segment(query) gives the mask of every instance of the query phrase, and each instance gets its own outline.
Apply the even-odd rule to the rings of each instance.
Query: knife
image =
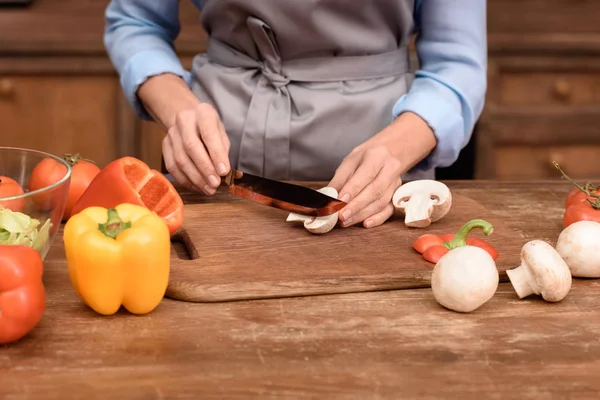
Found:
[[[232,168],[229,174],[222,178],[222,185],[228,186],[228,193],[253,201],[257,203],[299,214],[310,216],[318,217],[330,215],[342,209],[347,203],[306,187],[265,178],[246,173]]]

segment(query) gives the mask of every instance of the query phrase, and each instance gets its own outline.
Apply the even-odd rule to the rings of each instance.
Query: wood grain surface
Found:
[[[436,304],[429,288],[218,303],[192,303],[166,299],[152,314],[137,317],[123,312],[111,317],[100,317],[81,304],[69,282],[61,237],[57,238],[47,260],[44,279],[48,295],[46,314],[38,326],[25,339],[8,346],[0,346],[0,399],[15,400],[114,399],[403,399],[503,399],[536,400],[559,399],[597,399],[600,388],[598,373],[600,366],[600,280],[575,279],[570,293],[561,303],[550,304],[535,295],[519,301],[509,283],[502,283],[493,299],[471,314],[456,314]],[[563,182],[502,183],[490,182],[450,182],[452,188],[484,204],[496,218],[500,218],[524,240],[543,239],[554,243],[561,225],[564,197],[571,187]],[[222,193],[211,198],[187,192],[183,194],[186,203],[240,202]]]
[[[198,302],[209,302],[356,292],[429,287],[434,264],[427,262],[410,245],[419,236],[426,233],[441,234],[457,232],[463,224],[472,219],[483,218],[494,225],[494,232],[487,238],[480,229],[474,229],[469,236],[483,238],[493,245],[500,254],[497,265],[502,281],[508,281],[504,270],[514,268],[520,264],[520,250],[525,241],[499,218],[495,217],[480,203],[455,191],[453,195],[453,205],[448,215],[426,229],[410,229],[405,226],[401,215],[397,215],[382,225],[373,229],[366,229],[359,225],[348,228],[337,227],[324,235],[313,235],[300,224],[294,224],[284,221],[289,213],[249,201],[192,205],[186,205],[183,240],[192,260],[182,259],[173,251],[170,280],[166,296],[174,299]]]

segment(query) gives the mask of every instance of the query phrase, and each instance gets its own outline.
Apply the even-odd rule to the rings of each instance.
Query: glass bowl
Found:
[[[44,260],[60,227],[67,201],[71,178],[72,168],[68,162],[61,158],[45,152],[22,148],[0,147],[0,244],[20,244],[35,248]],[[32,173],[38,165],[32,180]]]

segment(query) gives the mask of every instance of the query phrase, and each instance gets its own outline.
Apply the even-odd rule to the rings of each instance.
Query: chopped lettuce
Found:
[[[0,206],[0,245],[24,245],[35,249],[40,252],[49,239],[50,229],[52,225],[49,219],[40,227],[40,221],[20,212],[15,212],[9,209]]]

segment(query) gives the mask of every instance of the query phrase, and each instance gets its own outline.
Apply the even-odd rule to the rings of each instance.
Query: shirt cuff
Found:
[[[120,78],[121,85],[124,91],[126,98],[138,117],[151,122],[152,118],[144,107],[137,95],[138,88],[150,77],[164,73],[170,73],[180,76],[190,87],[191,83],[191,72],[185,70],[177,57],[171,52],[160,49],[151,49],[142,51],[134,55],[126,64]]]
[[[438,167],[446,167],[452,165],[458,157],[463,146],[464,132],[464,122],[460,113],[456,108],[456,105],[450,103],[439,95],[421,91],[415,91],[404,95],[396,102],[393,108],[393,118],[395,119],[401,114],[405,112],[412,112],[422,118],[432,130],[438,143],[431,153],[411,169],[413,171],[426,171]]]

